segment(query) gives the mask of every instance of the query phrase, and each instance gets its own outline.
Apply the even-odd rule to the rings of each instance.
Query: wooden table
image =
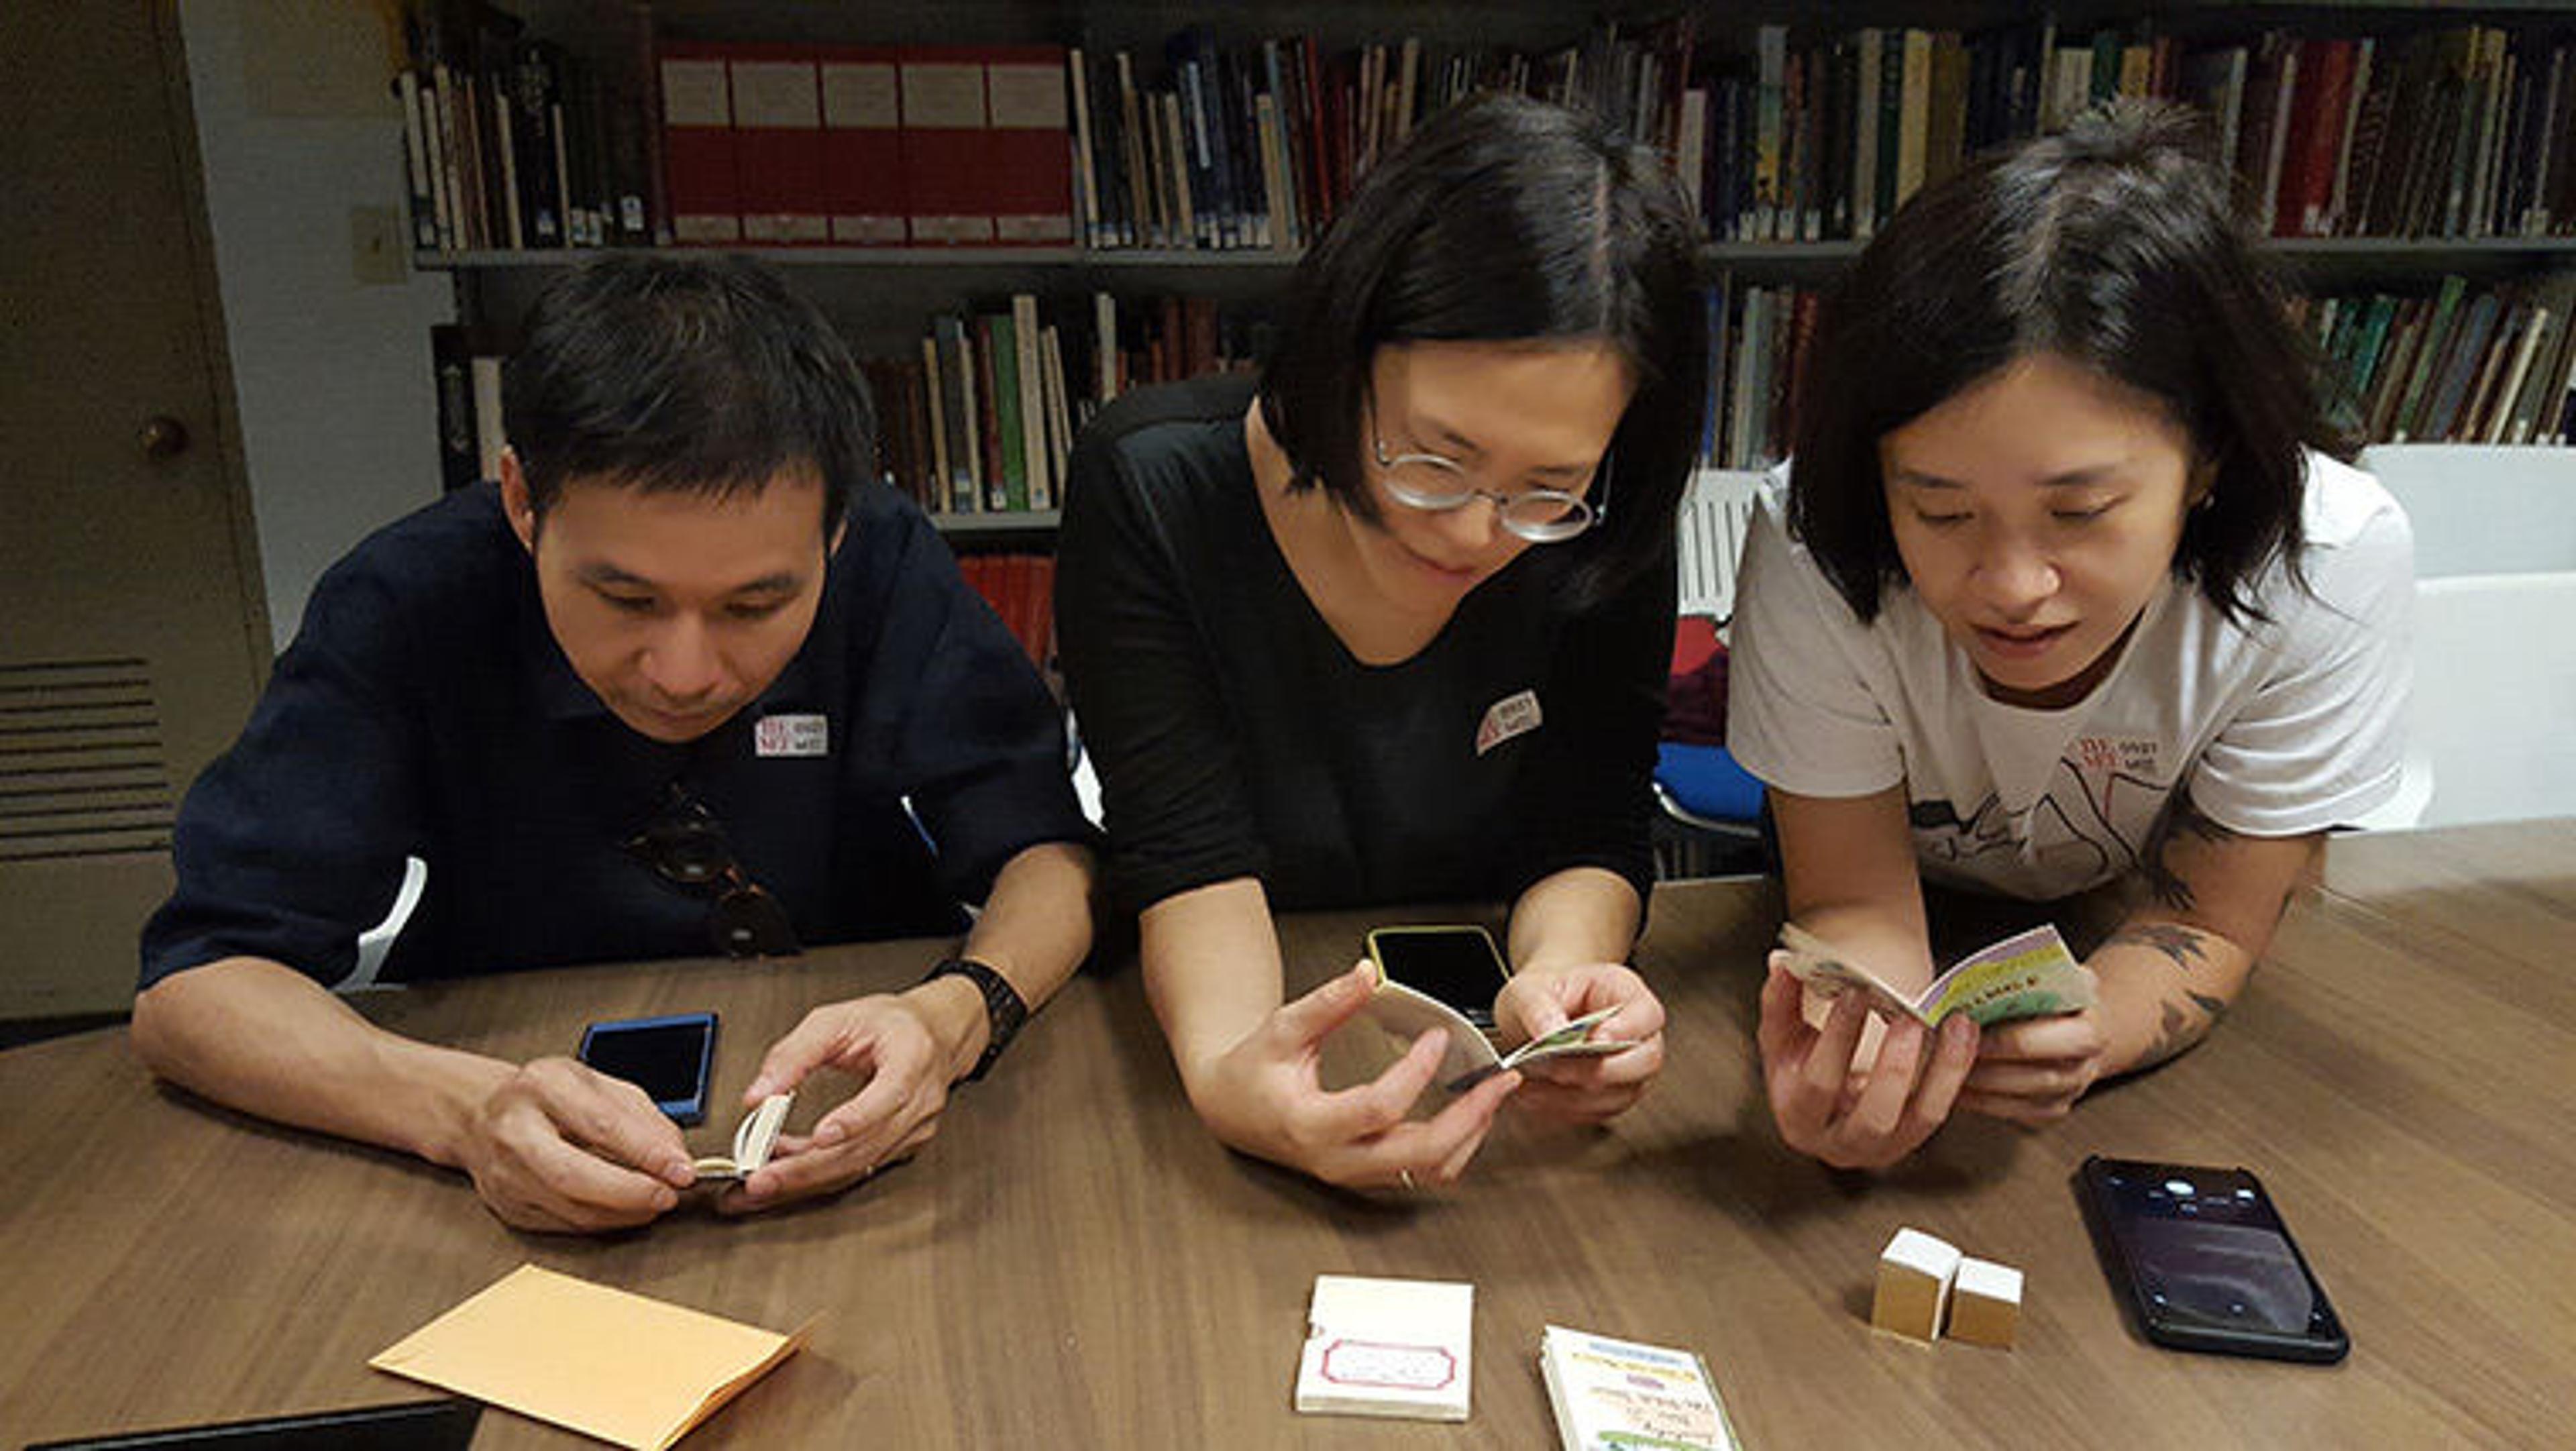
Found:
[[[2204,1048],[2037,1133],[1963,1121],[1899,1175],[1873,1181],[1831,1174],[1783,1152],[1770,1129],[1749,1041],[1752,996],[1778,900],[1755,881],[1664,888],[1639,963],[1673,1009],[1672,1064],[1647,1102],[1607,1132],[1502,1129],[1458,1191],[1392,1206],[1341,1194],[1222,1151],[1185,1107],[1132,966],[1076,982],[988,1082],[965,1089],[928,1154],[832,1202],[742,1222],[684,1210],[646,1231],[599,1241],[519,1236],[488,1217],[460,1178],[398,1157],[246,1121],[152,1086],[113,1030],[0,1053],[0,1259],[11,1303],[0,1319],[0,1441],[412,1398],[415,1386],[365,1369],[365,1358],[525,1260],[779,1329],[825,1311],[813,1343],[695,1435],[691,1446],[974,1447],[1553,1446],[1533,1353],[1545,1321],[1702,1351],[1750,1445],[2566,1445],[2576,1343],[2576,822],[2339,841],[2323,892],[2298,909],[2233,1017]],[[2068,1188],[2075,1164],[2090,1152],[2254,1167],[2264,1175],[2354,1333],[2351,1360],[2329,1369],[2172,1354],[2137,1338],[2107,1290]],[[377,999],[368,1010],[393,1029],[517,1058],[566,1050],[587,1018],[709,1007],[724,1015],[719,1091],[737,1095],[763,1044],[813,1001],[904,983],[930,954],[919,944],[827,950],[798,966],[686,964],[513,975]],[[1464,1426],[1295,1416],[1288,1405],[1307,1300],[1318,1271],[1460,1279],[1477,1286],[1473,1419]],[[1919,1346],[1872,1333],[1864,1319],[1875,1253],[1905,1223],[2029,1274],[2019,1350]],[[1293,976],[1309,982],[1351,959],[1368,918],[1340,914],[1289,924]],[[495,1411],[478,1446],[587,1444]]]

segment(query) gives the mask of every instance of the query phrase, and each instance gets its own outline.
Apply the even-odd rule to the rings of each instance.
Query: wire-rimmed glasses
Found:
[[[1373,451],[1386,492],[1404,506],[1428,512],[1445,512],[1462,508],[1481,498],[1494,504],[1502,528],[1534,544],[1562,542],[1579,536],[1606,517],[1610,462],[1606,455],[1597,474],[1600,498],[1597,503],[1576,492],[1537,487],[1514,493],[1504,493],[1479,487],[1457,461],[1433,453],[1390,454],[1384,439],[1372,439]]]

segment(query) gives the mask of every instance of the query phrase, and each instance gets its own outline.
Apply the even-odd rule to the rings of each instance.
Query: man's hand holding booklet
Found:
[[[2082,1011],[2095,1003],[2095,975],[2075,959],[2053,926],[2040,926],[1986,947],[1944,971],[1919,993],[1906,994],[1821,939],[1789,922],[1780,933],[1782,965],[1808,987],[1829,997],[1849,990],[1866,993],[1878,1011],[1889,1018],[1910,1017],[1932,1028],[1954,1014],[1964,1014],[1981,1025]]]

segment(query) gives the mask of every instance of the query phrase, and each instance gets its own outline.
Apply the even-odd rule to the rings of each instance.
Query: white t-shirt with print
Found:
[[[2372,476],[2321,455],[2310,455],[2304,505],[2306,593],[2276,559],[2259,574],[2254,594],[2269,621],[2230,622],[2195,588],[2166,578],[2108,676],[2078,705],[2050,711],[2009,706],[1989,698],[1971,661],[1908,587],[1886,585],[1876,620],[1864,625],[1785,526],[1787,464],[1766,483],[1746,545],[1732,630],[1727,745],[1738,762],[1773,787],[1800,795],[1843,799],[1905,784],[1916,856],[1927,879],[2043,901],[2086,889],[2135,870],[2177,784],[2188,781],[2193,805],[2219,825],[2247,836],[2294,836],[2347,822],[2389,798],[2398,787],[2411,665],[2412,537],[2402,510]]]

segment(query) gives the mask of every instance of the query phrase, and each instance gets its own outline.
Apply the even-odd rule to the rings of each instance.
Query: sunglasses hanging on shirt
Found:
[[[621,843],[623,849],[667,884],[709,902],[707,918],[711,941],[718,952],[737,958],[791,956],[802,951],[784,906],[768,891],[749,878],[732,854],[722,824],[676,780],[669,788],[663,808],[653,820]]]

